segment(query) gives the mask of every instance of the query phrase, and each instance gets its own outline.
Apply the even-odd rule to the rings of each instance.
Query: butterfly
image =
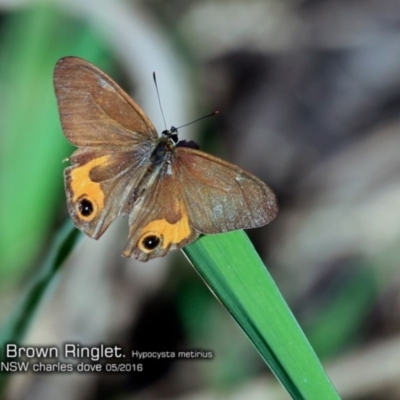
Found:
[[[159,137],[151,121],[136,103],[107,75],[89,62],[76,57],[64,57],[57,62],[54,72],[54,83],[63,133],[68,140],[78,148],[69,159],[71,165],[64,170],[64,177],[68,210],[76,227],[94,239],[100,238],[112,221],[121,215],[128,217],[129,235],[122,255],[144,261],[165,255],[171,250],[181,248],[197,239],[200,234],[213,234],[240,229],[260,227],[274,219],[278,211],[278,207],[275,194],[265,183],[237,166],[194,148],[188,141],[178,141],[177,129],[164,130]]]

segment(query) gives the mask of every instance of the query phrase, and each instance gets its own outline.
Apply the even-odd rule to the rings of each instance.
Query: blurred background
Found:
[[[151,1],[0,0],[0,321],[7,320],[52,247],[54,237],[68,220],[62,179],[63,161],[73,150],[61,133],[52,80],[56,60],[68,54],[83,57],[107,72],[138,102],[160,131],[164,129],[151,73],[156,70],[166,124],[178,126],[217,109],[220,115],[180,130],[180,138],[196,140],[205,150],[237,164],[258,176],[277,192],[281,212],[270,226],[248,232],[344,400],[400,399],[400,211],[400,3],[395,0],[287,0]],[[10,380],[7,399],[93,400],[182,399],[288,399],[242,331],[211,294],[179,251],[145,264],[120,257],[127,235],[126,221],[116,221],[98,242],[83,236],[52,284],[24,342],[31,345],[58,345],[74,342],[84,345],[115,344],[140,351],[212,350],[213,360],[170,360],[147,362],[143,372],[130,374],[14,374]]]

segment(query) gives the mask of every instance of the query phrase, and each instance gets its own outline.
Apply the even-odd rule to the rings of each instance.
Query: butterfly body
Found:
[[[68,210],[76,226],[88,235],[96,239],[100,237],[115,218],[121,215],[128,216],[129,232],[123,255],[144,261],[167,254],[171,250],[180,248],[194,241],[201,233],[210,234],[265,225],[276,216],[278,209],[275,196],[269,187],[257,178],[234,165],[200,151],[192,142],[178,141],[177,131],[174,127],[158,136],[151,122],[143,112],[115,82],[101,71],[86,61],[73,57],[65,57],[58,62],[55,69],[54,80],[63,131],[68,140],[78,148],[69,159],[72,164],[64,172]]]

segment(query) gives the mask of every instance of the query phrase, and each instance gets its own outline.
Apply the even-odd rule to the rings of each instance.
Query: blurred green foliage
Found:
[[[75,55],[85,57],[105,69],[110,65],[109,52],[99,36],[87,24],[67,18],[52,7],[42,6],[15,12],[5,15],[0,37],[0,52],[3,62],[0,63],[0,88],[1,92],[0,125],[0,219],[1,223],[0,238],[0,283],[5,286],[20,279],[42,254],[51,234],[51,230],[60,224],[59,211],[64,197],[62,172],[65,166],[62,162],[71,152],[71,147],[62,135],[52,80],[54,65],[59,58],[68,55]]]

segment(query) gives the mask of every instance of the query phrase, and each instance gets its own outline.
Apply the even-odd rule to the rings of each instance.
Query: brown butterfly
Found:
[[[98,239],[117,216],[127,215],[129,219],[129,236],[122,255],[144,261],[167,254],[171,250],[181,248],[197,239],[200,234],[212,234],[241,229],[260,227],[270,222],[277,215],[278,209],[275,195],[267,185],[241,168],[193,148],[184,141],[178,142],[177,129],[173,127],[162,132],[160,138],[153,124],[136,103],[107,75],[87,61],[74,57],[65,57],[57,62],[54,73],[54,83],[63,131],[67,139],[78,148],[69,159],[72,165],[64,170],[68,210],[76,226],[92,238]]]

